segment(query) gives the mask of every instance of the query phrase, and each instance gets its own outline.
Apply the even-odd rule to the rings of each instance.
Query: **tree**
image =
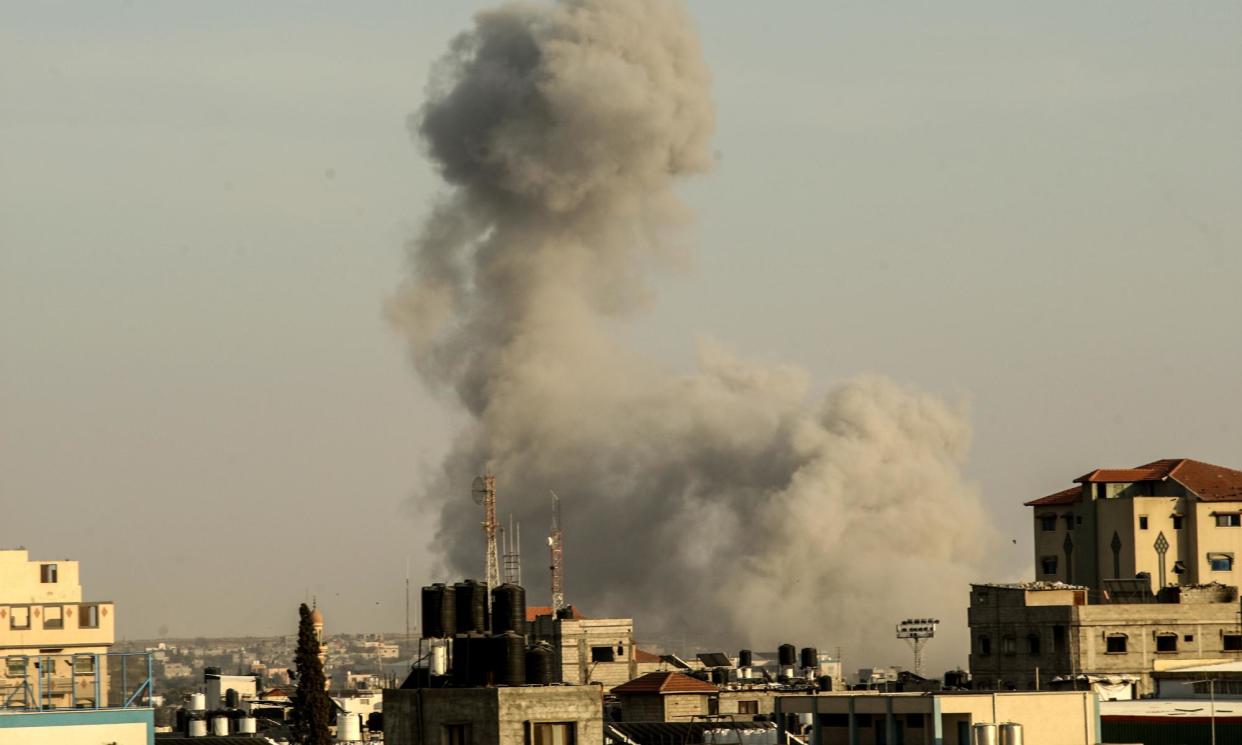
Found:
[[[299,609],[300,616],[297,647],[295,655],[296,677],[296,689],[293,699],[293,726],[295,741],[307,745],[330,745],[329,723],[332,707],[331,701],[326,691],[325,678],[320,657],[320,640],[316,637],[311,617],[311,610],[304,602]]]

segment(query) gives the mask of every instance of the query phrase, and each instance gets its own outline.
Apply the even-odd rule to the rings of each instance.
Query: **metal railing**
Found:
[[[150,708],[153,689],[151,654],[144,653],[108,653],[11,655],[0,658],[0,712],[60,710]]]

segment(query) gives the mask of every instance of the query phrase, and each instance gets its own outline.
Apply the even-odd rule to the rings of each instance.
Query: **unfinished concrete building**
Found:
[[[1132,694],[1149,695],[1154,692],[1153,672],[1173,666],[1242,659],[1242,637],[1236,588],[1220,585],[1168,588],[1162,594],[1103,598],[1084,587],[1039,582],[1013,585],[972,585],[968,617],[971,636],[970,666],[976,688],[1030,690],[1089,685],[1094,682],[1133,685]]]
[[[446,689],[387,689],[383,692],[384,738],[388,745],[576,745],[603,742],[602,691],[598,686],[531,686]]]

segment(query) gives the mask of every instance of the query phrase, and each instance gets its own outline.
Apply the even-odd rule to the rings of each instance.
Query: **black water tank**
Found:
[[[240,694],[236,689],[230,688],[226,690],[225,700],[227,708],[232,709],[238,708],[240,704]]]
[[[691,677],[705,682],[709,680],[709,673],[705,670],[700,669],[694,670],[687,674]]]
[[[832,680],[831,676],[824,675],[817,678],[818,690],[824,692],[828,692],[832,691]]]
[[[807,647],[801,650],[801,667],[806,668],[818,668],[819,663],[818,658],[818,652],[816,648]]]
[[[458,634],[453,637],[452,644],[452,662],[451,679],[455,686],[464,687],[470,685],[470,657],[469,636],[465,634]]]
[[[496,685],[519,686],[526,682],[525,647],[525,636],[509,631],[492,637],[492,660],[493,680]]]
[[[454,585],[455,593],[456,629],[457,633],[484,633],[487,629],[486,606],[486,586],[473,580],[465,580]]]
[[[555,662],[555,655],[551,647],[545,643],[540,643],[526,650],[526,683],[541,685],[551,685],[554,679],[553,675]]]
[[[422,638],[440,638],[445,636],[445,630],[442,623],[444,596],[444,586],[440,584],[421,587],[421,610]]]
[[[738,658],[738,667],[751,667],[753,659],[752,651],[748,649],[743,649],[739,651]]]
[[[457,635],[453,638],[452,649],[452,684],[458,687],[475,687],[487,685],[491,663],[491,652],[490,639],[482,634],[467,633]]]
[[[722,668],[714,668],[711,672],[711,682],[716,685],[726,685],[728,682],[728,674],[726,669]]]
[[[457,621],[456,608],[456,588],[452,585],[437,583],[441,590],[441,602],[440,625],[442,638],[451,638],[456,632]]]
[[[526,634],[526,610],[525,589],[515,584],[502,584],[492,590],[492,603],[491,628],[494,634],[504,633],[510,631],[520,634]]]
[[[797,662],[797,651],[794,645],[790,644],[782,644],[778,649],[778,658],[779,664],[782,668],[795,666]]]

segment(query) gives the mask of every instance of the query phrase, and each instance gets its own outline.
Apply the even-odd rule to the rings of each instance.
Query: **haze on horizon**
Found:
[[[289,634],[302,598],[317,595],[332,631],[401,630],[406,557],[415,587],[430,580],[429,515],[410,514],[406,500],[426,485],[460,423],[457,414],[420,388],[380,308],[404,272],[403,245],[414,233],[440,181],[405,129],[433,61],[483,2],[305,9],[228,3],[192,9],[108,2],[82,7],[1,5],[0,231],[0,545],[26,545],[34,556],[79,558],[88,596],[117,601],[121,636]],[[791,2],[778,13],[743,2],[690,2],[714,81],[716,169],[679,189],[696,212],[693,267],[658,283],[656,303],[621,335],[674,370],[689,369],[696,339],[713,339],[749,357],[807,368],[819,387],[872,371],[968,405],[975,438],[968,465],[1005,543],[987,581],[1030,575],[1030,518],[1020,502],[1058,489],[1089,468],[1182,456],[1242,467],[1237,371],[1242,366],[1239,231],[1242,11],[1233,4],[1048,4],[1026,9],[967,2],[933,10]],[[540,525],[527,525],[526,579],[534,601],[547,595]],[[965,651],[931,648],[935,664],[964,663]],[[567,538],[568,596],[574,598],[572,519]],[[462,493],[463,521],[478,519]]]

